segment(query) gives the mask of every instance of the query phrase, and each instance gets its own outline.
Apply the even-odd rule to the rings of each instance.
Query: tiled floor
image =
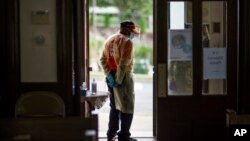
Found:
[[[155,141],[157,140],[152,137],[139,137],[135,139],[137,139],[137,141]],[[107,138],[99,138],[99,141],[107,141]],[[116,141],[118,141],[117,139]]]

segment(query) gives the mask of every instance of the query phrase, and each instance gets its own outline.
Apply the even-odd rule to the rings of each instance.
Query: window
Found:
[[[227,8],[227,2],[202,2],[202,37],[203,59],[203,95],[221,95],[226,94],[227,80],[227,69],[226,71],[227,65],[227,12],[226,14]]]
[[[193,91],[193,66],[192,59],[193,61],[192,50],[192,2],[169,2],[168,5],[169,14],[168,16],[168,20],[170,23],[168,26],[168,95],[192,95]]]

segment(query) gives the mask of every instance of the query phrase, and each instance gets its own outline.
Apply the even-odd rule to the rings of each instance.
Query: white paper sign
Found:
[[[205,80],[210,79],[226,79],[226,60],[227,60],[226,56],[227,52],[226,48],[204,48],[203,51],[203,64],[204,62],[203,68],[203,72],[204,72],[203,76]]]

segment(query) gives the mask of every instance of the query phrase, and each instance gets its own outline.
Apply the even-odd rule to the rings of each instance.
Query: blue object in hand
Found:
[[[110,73],[107,77],[108,83],[107,81],[108,86],[113,88],[118,86],[117,85],[117,84],[113,75],[111,74]]]

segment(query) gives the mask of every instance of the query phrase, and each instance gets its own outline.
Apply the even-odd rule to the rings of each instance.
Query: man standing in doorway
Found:
[[[107,82],[110,93],[110,106],[111,108],[109,116],[109,122],[108,126],[109,128],[107,132],[108,141],[114,141],[117,134],[118,136],[118,141],[136,141],[136,139],[129,137],[131,136],[130,129],[132,122],[134,110],[134,83],[132,74],[133,60],[133,44],[132,40],[135,36],[139,36],[139,27],[133,22],[128,20],[120,23],[120,31],[117,33],[109,37],[105,42],[103,52],[100,61],[106,77]],[[119,131],[119,121],[121,121],[121,126]]]

